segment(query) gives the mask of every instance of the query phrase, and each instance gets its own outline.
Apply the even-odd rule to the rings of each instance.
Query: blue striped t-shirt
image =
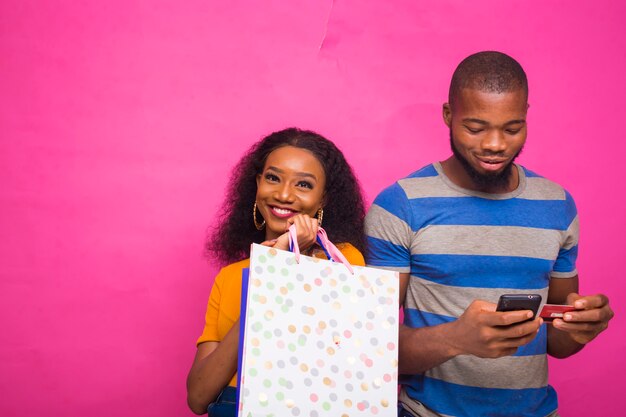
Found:
[[[367,264],[411,274],[404,304],[404,325],[415,328],[436,325],[456,320],[474,299],[496,302],[502,293],[539,293],[546,301],[550,279],[567,279],[577,275],[575,264],[578,245],[578,217],[573,198],[560,186],[518,165],[519,187],[508,194],[486,194],[457,187],[444,173],[440,163],[427,166],[390,186],[381,192],[368,212],[365,225],[369,246]],[[547,334],[545,324],[535,339],[512,356],[495,359],[480,358],[470,355],[457,356],[421,374],[401,376],[401,399],[413,412],[426,416],[548,416],[557,409],[556,392],[547,382]]]

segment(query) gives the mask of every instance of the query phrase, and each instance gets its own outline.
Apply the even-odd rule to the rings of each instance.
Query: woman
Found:
[[[234,170],[220,220],[207,245],[208,252],[217,260],[227,264],[216,277],[209,300],[204,331],[198,342],[196,355],[187,380],[188,404],[194,413],[201,414],[208,412],[210,417],[235,416],[236,376],[239,333],[239,319],[242,269],[249,266],[250,245],[254,242],[284,250],[288,248],[287,228],[296,223],[298,244],[308,255],[326,258],[314,243],[318,228],[322,223],[331,241],[335,242],[351,264],[365,265],[361,253],[364,249],[363,224],[365,210],[358,182],[340,150],[332,142],[313,132],[290,128],[272,134],[253,145]]]

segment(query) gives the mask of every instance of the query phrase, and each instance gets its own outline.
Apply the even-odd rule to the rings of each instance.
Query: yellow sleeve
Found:
[[[201,335],[197,340],[196,345],[204,342],[213,341],[220,341],[218,330],[218,321],[221,299],[221,295],[222,289],[221,289],[223,278],[223,269],[215,278],[209,297],[205,319],[205,324],[204,329]]]
[[[239,319],[242,281],[242,270],[249,267],[249,259],[246,259],[226,266],[220,270],[215,279],[209,299],[205,319],[205,326],[202,334],[197,341],[197,344],[209,341],[221,342],[235,322]]]
[[[349,243],[344,243],[336,246],[342,253],[346,258],[351,265],[361,266],[365,266],[365,262],[363,256],[359,250]]]
[[[249,267],[249,258],[227,266],[221,269],[215,279],[209,298],[205,320],[205,326],[202,334],[197,341],[197,345],[204,342],[221,342],[237,320],[239,319],[242,281],[242,270]],[[229,383],[229,386],[237,387],[237,375],[235,374]]]

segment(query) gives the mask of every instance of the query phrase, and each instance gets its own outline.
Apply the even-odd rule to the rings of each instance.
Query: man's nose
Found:
[[[505,137],[503,132],[499,130],[495,129],[493,131],[489,132],[489,134],[485,136],[481,143],[482,150],[489,151],[493,153],[498,153],[502,152],[506,149],[507,145]]]

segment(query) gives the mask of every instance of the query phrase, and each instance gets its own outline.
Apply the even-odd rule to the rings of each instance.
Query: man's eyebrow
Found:
[[[469,123],[474,123],[484,125],[488,125],[489,123],[488,122],[481,119],[471,118],[466,118],[462,120],[464,121],[462,122]],[[526,119],[514,119],[516,120],[512,120],[505,123],[505,126],[513,124],[522,124],[526,123]]]
[[[486,125],[489,123],[485,121],[480,119],[472,118],[466,118],[462,120],[464,121],[462,122],[478,123],[476,124]]]

